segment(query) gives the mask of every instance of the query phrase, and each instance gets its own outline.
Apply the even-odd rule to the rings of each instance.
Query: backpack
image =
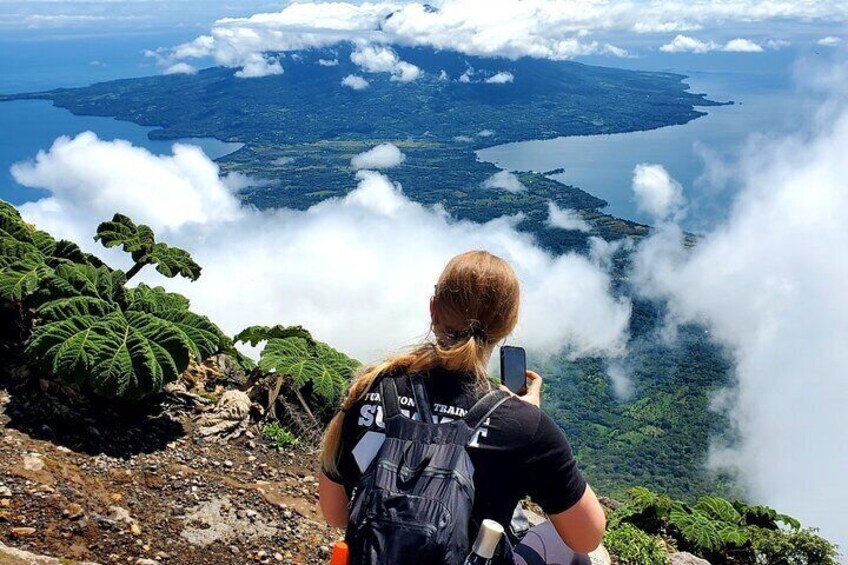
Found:
[[[410,377],[419,421],[401,415],[395,377],[383,377],[379,383],[386,439],[359,480],[350,507],[350,517],[346,537],[350,552],[350,565],[403,565],[408,563],[442,565],[462,565],[470,550],[469,532],[474,498],[473,465],[465,448],[477,429],[509,395],[499,390],[487,393],[460,419],[448,423],[434,424],[421,379],[416,374]]]

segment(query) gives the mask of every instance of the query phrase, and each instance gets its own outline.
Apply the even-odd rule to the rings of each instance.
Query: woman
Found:
[[[346,528],[348,521],[348,504],[352,489],[375,456],[384,438],[378,384],[382,378],[419,374],[436,424],[451,421],[461,416],[492,388],[486,370],[495,345],[507,337],[516,326],[519,309],[519,282],[512,268],[503,260],[485,251],[470,251],[452,259],[441,274],[430,304],[433,341],[367,368],[354,381],[340,411],[331,422],[324,439],[319,493],[322,511],[329,524]],[[518,503],[527,495],[545,511],[550,522],[531,530],[534,548],[516,546],[517,559],[532,563],[588,563],[585,557],[575,558],[569,547],[579,554],[586,554],[598,547],[605,529],[605,515],[597,499],[577,468],[567,439],[550,418],[539,409],[542,378],[529,370],[526,394],[511,397],[497,407],[467,446],[467,452],[473,464],[475,493],[472,522],[478,524],[486,517],[508,526]],[[414,408],[414,395],[406,378],[394,378],[403,408]]]

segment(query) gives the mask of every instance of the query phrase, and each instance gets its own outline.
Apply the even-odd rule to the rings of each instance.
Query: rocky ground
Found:
[[[79,562],[149,564],[162,563],[203,564],[285,563],[296,564],[327,563],[331,544],[342,535],[324,524],[318,514],[315,454],[305,450],[279,450],[269,445],[255,425],[239,437],[225,442],[205,440],[187,426],[174,426],[171,420],[165,435],[159,427],[124,429],[115,438],[102,422],[50,420],[21,417],[25,402],[0,389],[0,564],[43,563],[70,564]],[[51,556],[57,560],[38,561],[33,555]],[[38,414],[38,410],[26,410],[26,414]]]

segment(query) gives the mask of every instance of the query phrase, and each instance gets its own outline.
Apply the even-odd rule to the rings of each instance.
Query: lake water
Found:
[[[650,218],[637,209],[631,187],[634,167],[641,163],[654,163],[663,165],[675,179],[683,185],[689,204],[684,226],[695,231],[708,229],[726,214],[733,196],[739,188],[731,178],[719,186],[705,174],[705,158],[716,157],[731,162],[739,153],[751,135],[774,133],[789,127],[788,109],[792,99],[791,91],[781,82],[764,87],[764,81],[746,82],[734,73],[710,75],[689,72],[691,78],[687,81],[695,92],[708,92],[712,100],[734,100],[736,105],[698,108],[709,114],[685,124],[640,132],[606,135],[566,137],[506,144],[478,151],[478,157],[503,169],[542,172],[564,169],[563,173],[551,176],[561,182],[576,186],[610,202],[606,212],[625,218],[650,223]]]
[[[94,131],[102,140],[125,139],[137,146],[144,147],[157,154],[170,154],[174,141],[150,140],[148,134],[153,128],[102,117],[76,116],[66,110],[54,107],[50,101],[30,100],[0,103],[0,190],[0,199],[19,204],[40,198],[45,193],[18,185],[9,170],[14,163],[35,158],[39,151],[49,149],[55,139],[61,136],[73,136],[85,131]],[[198,145],[211,158],[215,159],[235,151],[243,144],[225,142],[209,138],[187,138],[178,142]]]

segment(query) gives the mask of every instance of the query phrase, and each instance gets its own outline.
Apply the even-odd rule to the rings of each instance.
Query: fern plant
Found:
[[[324,343],[315,340],[309,332],[301,327],[284,327],[279,325],[274,327],[256,326],[247,328],[234,337],[235,342],[245,342],[255,346],[261,342],[266,341],[258,365],[260,370],[267,373],[274,373],[291,377],[293,385],[308,412],[316,412],[322,416],[333,412],[338,405],[350,379],[360,363]]]

